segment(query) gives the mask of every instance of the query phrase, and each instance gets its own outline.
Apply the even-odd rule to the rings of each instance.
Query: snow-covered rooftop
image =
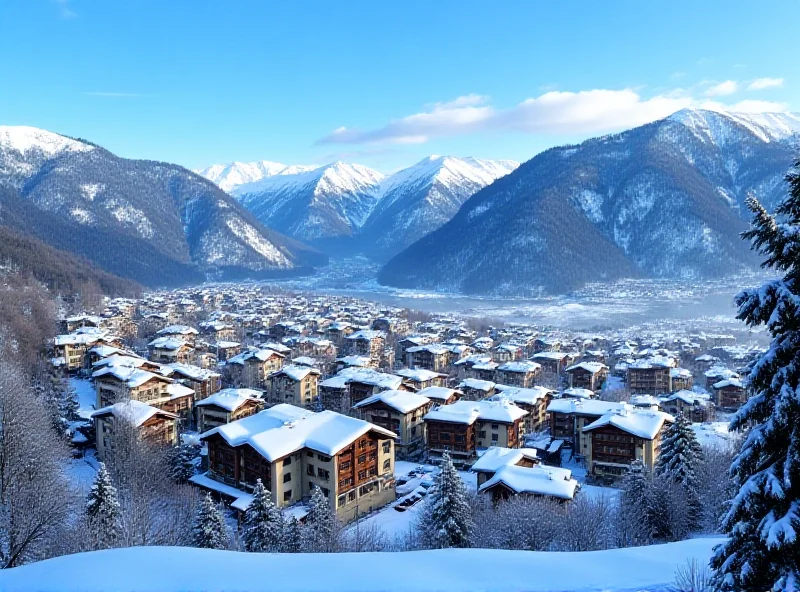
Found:
[[[612,426],[638,437],[651,440],[658,434],[665,422],[674,422],[674,416],[660,411],[633,409],[628,407],[607,413],[583,428],[584,433],[600,427]]]
[[[438,421],[471,425],[478,420],[505,423],[512,423],[529,413],[507,400],[493,400],[471,401],[461,400],[448,405],[438,407],[429,412],[424,419],[428,421]]]
[[[578,483],[571,475],[571,471],[558,467],[538,465],[527,467],[511,465],[499,469],[493,477],[480,486],[479,492],[484,491],[501,483],[516,493],[523,493],[535,495],[543,495],[565,500],[570,500],[574,498]]]
[[[377,402],[381,402],[403,414],[409,413],[432,402],[427,397],[419,394],[405,391],[391,390],[386,390],[371,396],[355,404],[353,408],[359,408],[370,405]]]
[[[303,448],[309,448],[330,456],[334,455],[357,438],[371,431],[375,431],[384,437],[395,438],[396,434],[390,431],[362,420],[350,417],[328,410],[317,413],[288,404],[279,404],[253,415],[218,427],[201,434],[203,440],[217,433],[233,447],[248,444],[271,463]]]
[[[253,389],[241,388],[226,388],[196,403],[195,406],[216,406],[230,412],[234,411],[243,405],[249,400],[261,400],[261,392]]]

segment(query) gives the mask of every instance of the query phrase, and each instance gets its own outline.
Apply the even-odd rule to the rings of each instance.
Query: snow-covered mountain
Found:
[[[540,288],[561,293],[589,282],[637,276],[701,278],[729,274],[754,265],[757,259],[739,235],[750,219],[743,202],[751,192],[770,209],[787,193],[784,179],[800,144],[800,118],[796,113],[748,114],[684,109],[671,117],[621,133],[589,140],[581,144],[547,150],[471,197],[450,221],[390,260],[378,275],[382,283],[399,287],[452,290],[470,293],[522,293]]]
[[[171,284],[208,277],[254,275],[277,272],[289,272],[325,262],[324,256],[304,245],[264,227],[232,198],[209,181],[179,166],[165,163],[123,159],[94,144],[36,128],[0,126],[0,188],[4,189],[0,203],[0,224],[34,235],[55,247],[82,255],[108,271],[150,285]]]
[[[362,229],[361,239],[371,256],[382,258],[390,257],[439,227],[451,219],[466,200],[479,190],[516,169],[520,163],[504,160],[484,160],[473,158],[460,158],[449,156],[430,156],[417,163],[390,176],[382,183],[380,199]]]
[[[226,164],[215,164],[204,169],[194,170],[194,172],[212,181],[225,191],[230,193],[239,186],[276,175],[289,175],[306,172],[316,169],[318,165],[287,165],[269,161],[264,160],[247,163],[237,162]]]
[[[310,171],[269,176],[255,182],[242,185],[233,189],[232,194],[264,224],[302,240],[316,240],[351,236],[358,232],[377,203],[380,196],[380,186],[384,177],[381,173],[361,165],[336,162]]]

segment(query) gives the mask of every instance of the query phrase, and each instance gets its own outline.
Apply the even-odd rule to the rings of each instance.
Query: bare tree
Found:
[[[72,501],[62,469],[67,457],[66,449],[54,432],[50,415],[44,404],[36,397],[19,365],[0,355],[0,567],[13,567],[32,560],[44,558],[51,554],[55,536],[67,518]]]
[[[565,551],[592,551],[613,548],[617,539],[615,521],[616,509],[614,504],[608,497],[604,496],[593,498],[580,494],[575,500],[570,503],[565,514],[559,525],[558,534],[554,543],[554,550]]]

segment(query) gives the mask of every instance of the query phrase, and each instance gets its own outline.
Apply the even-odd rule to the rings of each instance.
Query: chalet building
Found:
[[[436,343],[423,345],[409,348],[406,351],[406,363],[409,368],[421,368],[440,373],[448,373],[449,369],[450,350],[447,346]]]
[[[300,356],[305,356],[325,358],[331,358],[335,357],[337,352],[336,347],[332,341],[328,339],[324,339],[302,336],[304,337],[290,338],[285,343],[291,347],[291,351]]]
[[[522,350],[519,346],[508,343],[503,343],[492,348],[491,353],[492,358],[495,362],[502,363],[515,361],[521,359],[523,354]]]
[[[587,473],[604,482],[612,482],[618,480],[626,474],[632,462],[638,459],[647,467],[652,470],[657,459],[664,430],[674,419],[671,415],[658,411],[641,411],[627,407],[607,413],[582,429],[584,433],[590,436],[583,441],[588,445],[584,453],[587,465]]]
[[[463,392],[455,389],[437,386],[433,386],[420,390],[417,394],[427,397],[434,405],[448,405],[453,403],[460,399],[464,396]]]
[[[118,356],[143,359],[135,353],[131,351],[117,347],[107,345],[99,344],[88,349],[84,354],[82,366],[83,370],[91,371],[98,362],[113,356]]]
[[[168,447],[175,446],[178,440],[178,417],[174,414],[134,400],[114,404],[97,410],[91,415],[95,423],[97,456],[99,460],[104,461],[107,453],[113,444],[113,433],[118,421],[125,421],[131,423],[137,430],[141,438],[150,444]]]
[[[675,362],[670,358],[661,358],[659,359],[647,359],[637,360],[628,365],[626,383],[631,395],[646,394],[656,396],[671,392],[671,381],[670,374]]]
[[[217,392],[196,403],[195,408],[197,419],[197,430],[202,433],[217,427],[249,416],[260,411],[263,407],[262,392],[251,389],[243,389],[228,388]]]
[[[380,359],[383,354],[385,346],[385,335],[382,331],[363,330],[350,334],[345,339],[346,344],[345,348],[348,354],[365,356],[376,359]]]
[[[734,371],[724,366],[714,366],[705,372],[704,374],[706,381],[706,390],[713,393],[714,384],[727,379],[741,379],[740,375]]]
[[[470,378],[478,380],[489,381],[494,382],[497,378],[497,369],[500,365],[500,364],[488,358],[484,361],[475,362],[467,366],[465,372],[466,378]]]
[[[479,487],[492,478],[497,471],[507,466],[522,466],[530,468],[541,463],[536,450],[528,448],[508,448],[507,447],[489,447],[475,462],[469,470],[477,475],[477,485]]]
[[[542,369],[541,365],[535,362],[527,360],[506,362],[498,367],[496,373],[496,382],[512,386],[527,388],[533,386]]]
[[[499,364],[493,361],[490,355],[482,354],[474,354],[462,358],[453,363],[453,366],[456,370],[456,375],[459,380],[462,380],[466,378],[481,378],[476,372],[472,372],[475,365],[494,364],[491,377],[493,377],[493,372]]]
[[[712,419],[714,408],[707,394],[702,394],[687,390],[681,390],[659,399],[659,406],[661,410],[674,416],[683,414],[691,421],[697,423],[701,423],[709,421]]]
[[[213,490],[235,500],[231,506],[243,512],[252,499],[252,491],[258,478],[271,493],[274,504],[281,508],[309,500],[313,487],[319,487],[340,520],[345,523],[394,501],[396,497],[394,486],[394,433],[367,422],[330,411],[314,412],[287,404],[280,404],[250,416],[213,429],[202,434],[200,439],[208,445],[209,472],[191,478],[196,485]]]
[[[300,336],[304,334],[305,330],[304,326],[293,321],[286,320],[284,321],[279,321],[269,328],[268,333],[270,338],[277,341],[280,341],[289,336]]]
[[[718,408],[726,410],[736,410],[748,400],[746,389],[741,379],[732,377],[718,381],[711,386],[715,404]]]
[[[580,487],[570,470],[558,467],[542,465],[538,460],[535,450],[529,449],[490,448],[470,469],[478,475],[478,494],[489,496],[494,503],[518,495],[549,498],[563,502],[571,501]]]
[[[520,446],[524,435],[523,417],[528,413],[507,400],[497,401],[472,401],[462,400],[451,404],[433,409],[424,418],[427,428],[428,458],[434,462],[441,458],[443,451],[449,451],[454,463],[460,466],[470,466],[476,458],[478,449],[493,446],[515,448]]]
[[[129,317],[117,314],[118,315],[106,316],[102,318],[102,327],[108,331],[123,338],[132,339],[138,336],[139,329],[137,323]]]
[[[241,343],[234,341],[217,341],[214,348],[218,362],[225,362],[240,354],[241,352]]]
[[[597,394],[595,391],[584,388],[576,387],[572,387],[562,390],[560,394],[561,398],[584,399],[592,399],[597,398]]]
[[[435,342],[435,336],[431,335],[412,335],[399,340],[396,345],[396,359],[403,361],[407,361],[407,351],[411,348],[429,344]]]
[[[94,381],[97,398],[96,405],[97,409],[128,400],[133,400],[150,404],[170,398],[166,387],[174,382],[171,379],[146,369],[153,367],[141,363],[138,359],[120,358],[110,358],[111,362],[95,370],[92,375]]]
[[[54,352],[56,357],[63,359],[62,366],[68,371],[75,371],[79,370],[83,367],[85,354],[91,348],[98,344],[102,343],[101,337],[106,334],[102,333],[72,333],[65,335],[59,335],[54,338]]]
[[[670,371],[670,392],[673,392],[683,390],[690,390],[693,385],[693,376],[691,372],[684,368],[672,368]]]
[[[333,343],[338,350],[341,350],[345,345],[345,339],[356,331],[356,328],[352,325],[346,322],[334,322],[325,329],[324,333],[325,337]]]
[[[567,375],[569,387],[575,387],[597,392],[601,389],[608,375],[609,369],[605,364],[598,362],[587,362],[578,363],[568,367],[565,371]]]
[[[372,330],[381,331],[387,334],[394,333],[404,333],[408,331],[409,327],[408,321],[406,319],[399,317],[379,317],[372,321],[371,328]]]
[[[311,408],[315,403],[318,397],[319,379],[321,373],[317,370],[308,366],[287,365],[273,373],[269,376],[266,397],[267,403],[271,405],[286,403],[301,407]]]
[[[148,343],[148,355],[149,359],[155,362],[165,364],[175,363],[188,364],[192,362],[194,357],[194,347],[189,343],[178,338],[172,337],[159,337]]]
[[[420,368],[410,369],[401,369],[396,371],[396,375],[403,378],[405,382],[417,390],[425,389],[431,386],[446,386],[447,380],[447,375]]]
[[[395,444],[397,460],[421,461],[425,452],[426,436],[426,428],[423,418],[432,407],[432,401],[425,396],[407,391],[387,390],[371,396],[355,404],[354,408],[359,418],[398,434]]]
[[[139,329],[140,335],[147,337],[156,335],[158,331],[170,325],[170,314],[163,312],[145,314],[139,321]]]
[[[346,356],[335,359],[335,365],[336,373],[348,368],[377,368],[377,360],[375,360],[366,356]]]
[[[561,344],[559,340],[555,339],[551,339],[543,337],[539,337],[534,340],[533,345],[533,350],[535,354],[541,353],[558,352],[561,350]]]
[[[463,399],[469,401],[479,401],[488,398],[495,394],[496,383],[491,381],[468,378],[460,383],[457,388],[463,393]]]
[[[219,391],[221,388],[222,377],[220,373],[192,365],[178,363],[174,363],[167,366],[170,371],[169,377],[179,383],[192,389],[195,394],[194,400],[199,401],[204,399]]]
[[[199,333],[198,329],[184,325],[170,325],[157,331],[156,334],[159,337],[171,337],[185,342],[191,344],[195,342],[196,337]]]
[[[547,407],[550,426],[550,434],[553,439],[560,439],[573,448],[575,455],[583,456],[583,450],[588,448],[583,441],[583,428],[607,413],[625,408],[625,403],[608,402],[599,400],[588,399],[558,398],[552,400]]]
[[[101,317],[94,315],[82,314],[68,317],[60,322],[60,329],[66,333],[72,333],[81,328],[87,327],[100,329],[103,321]]]
[[[214,342],[225,341],[233,341],[237,339],[236,327],[234,325],[218,321],[207,321],[199,324],[200,330],[203,336]]]
[[[285,355],[274,350],[265,348],[257,350],[249,350],[230,359],[226,366],[230,371],[231,381],[236,387],[259,388],[263,389],[267,387],[267,380],[270,375],[281,368],[284,363]]]
[[[552,388],[560,388],[566,372],[566,368],[573,364],[575,356],[566,352],[552,350],[550,351],[540,351],[532,356],[532,360],[541,365],[541,369],[538,381],[540,385]]]
[[[524,418],[525,434],[531,434],[549,430],[549,425],[547,413],[547,408],[554,395],[554,391],[543,386],[534,386],[530,388],[524,388],[497,384],[495,388],[498,394],[493,397],[502,397],[510,400],[516,405],[529,413]]]

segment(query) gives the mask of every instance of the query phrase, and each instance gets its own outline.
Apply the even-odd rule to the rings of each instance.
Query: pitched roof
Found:
[[[432,402],[427,397],[419,394],[405,391],[391,390],[386,390],[371,396],[353,405],[354,408],[361,408],[379,402],[381,402],[403,414],[408,413],[426,405]]]

